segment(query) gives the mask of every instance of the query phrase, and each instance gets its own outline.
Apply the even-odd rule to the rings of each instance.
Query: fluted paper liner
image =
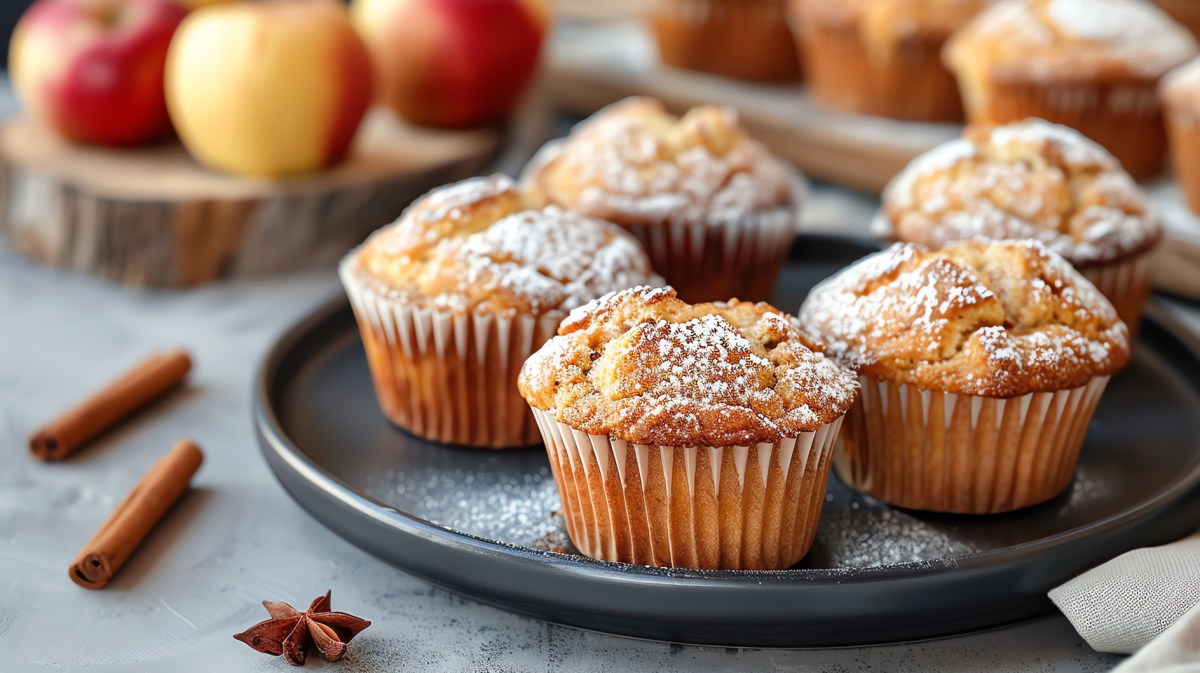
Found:
[[[387,296],[359,277],[349,264],[343,264],[339,272],[356,316],[381,409],[388,420],[414,434],[434,442],[491,448],[528,446],[537,442],[538,432],[527,405],[517,390],[517,377],[524,361],[554,335],[566,312],[556,311],[541,316],[467,313],[413,305],[399,296]]]
[[[1113,305],[1118,315],[1129,328],[1131,345],[1135,342],[1145,305],[1153,286],[1152,262],[1155,249],[1108,263],[1086,266],[1080,269],[1080,273],[1096,287]]]
[[[792,566],[806,554],[812,544],[825,495],[833,446],[843,418],[815,430],[777,442],[730,447],[679,447],[633,444],[604,435],[587,435],[555,420],[555,412],[534,409],[559,491],[569,538],[581,553],[595,559],[659,566],[711,569],[782,569]]]
[[[962,104],[955,78],[941,62],[941,52],[945,38],[926,35],[900,41],[890,50],[879,49],[865,43],[858,26],[826,26],[816,21],[797,31],[797,41],[805,56],[811,88],[818,100],[831,107],[859,113],[919,121],[957,121],[963,118]]]
[[[1191,111],[1179,109],[1183,106],[1167,104],[1163,109],[1170,142],[1170,153],[1175,173],[1175,180],[1183,194],[1189,209],[1196,214],[1200,214],[1200,117]],[[1196,4],[1197,15],[1200,19],[1200,4]]]
[[[1010,511],[1040,503],[1060,494],[1071,481],[1086,430],[1109,377],[1096,377],[1083,386],[1055,392],[1042,392],[1006,399],[946,393],[859,376],[861,396],[848,413],[833,467],[843,482],[886,503],[912,509],[963,514],[983,514]]]
[[[968,105],[968,118],[971,123],[1004,124],[1035,117],[1073,128],[1104,147],[1120,161],[1124,169],[1137,179],[1153,176],[1161,172],[1166,151],[1166,135],[1154,81],[1136,82],[1069,84],[1038,82],[1030,83],[993,80],[987,83],[988,91],[974,108]]]
[[[702,71],[735,78],[779,83],[797,80],[800,76],[800,62],[786,16],[786,0],[652,0],[645,9],[650,31],[658,43],[660,60],[667,65]]]
[[[777,278],[789,252],[797,225],[797,209],[789,207],[750,215],[717,225],[703,222],[676,222],[642,225],[619,224],[639,239],[649,255],[653,268],[673,286],[682,300],[694,303],[726,300],[734,298],[751,301],[767,301],[773,293]]]

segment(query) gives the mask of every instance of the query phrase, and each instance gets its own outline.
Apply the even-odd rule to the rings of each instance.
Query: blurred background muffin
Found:
[[[1170,147],[1175,176],[1189,208],[1195,213],[1200,214],[1200,59],[1195,59],[1186,65],[1176,69],[1163,78],[1159,91]]]
[[[956,120],[962,117],[960,97],[953,77],[942,64],[940,56],[943,44],[951,34],[989,4],[988,0],[791,0],[792,15],[804,54],[808,82],[814,97],[827,106],[852,112],[913,120]]]
[[[940,146],[913,161],[885,188],[877,229],[887,238],[938,248],[956,241],[980,237],[991,239],[1037,239],[1067,259],[1110,300],[1135,334],[1151,285],[1151,256],[1163,233],[1160,223],[1138,186],[1106,150],[1071,129],[1038,120],[996,127],[970,126],[963,137]]]
[[[568,311],[610,291],[659,281],[636,239],[615,226],[550,207],[532,209],[507,176],[497,175],[464,181],[435,190],[414,202],[395,223],[380,230],[344,259],[339,271],[357,318],[382,411],[393,423],[423,438],[442,443],[491,448],[525,446],[536,442],[537,432],[528,409],[517,392],[516,379],[523,361],[551,337]]]
[[[799,78],[800,66],[792,34],[787,22],[785,7],[786,0],[654,0],[647,11],[647,21],[656,41],[660,60],[666,65],[736,78],[768,82],[789,82]]]
[[[1129,333],[1109,302],[1062,258],[1036,241],[966,241],[933,252],[915,244],[900,244],[862,260],[814,288],[800,311],[800,324],[828,346],[829,355],[858,372],[861,394],[847,415],[834,468],[844,483],[887,503],[913,509],[968,514],[989,514],[1015,510],[1048,500],[1070,485],[1088,424],[1111,375],[1125,365],[1130,355]]]
[[[1137,0],[1005,0],[981,14],[949,41],[944,52],[945,63],[958,77],[969,122],[981,124],[1003,124],[1035,116],[1074,128],[1107,148],[1136,179],[1157,174],[1163,168],[1166,140],[1155,87],[1163,74],[1197,54],[1197,44],[1193,36],[1150,3]]]
[[[631,98],[608,107],[576,126],[566,138],[546,145],[526,168],[522,182],[534,199],[620,225],[636,235],[646,247],[655,268],[687,301],[717,301],[731,298],[764,300],[770,297],[796,231],[801,206],[806,190],[802,176],[745,133],[732,107],[698,106],[679,118],[667,112],[658,100]]]

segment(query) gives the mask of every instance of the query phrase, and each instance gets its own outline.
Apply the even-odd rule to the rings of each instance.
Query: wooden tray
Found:
[[[385,110],[373,110],[364,121],[350,156],[341,165],[317,174],[277,180],[241,178],[212,172],[198,165],[177,142],[130,150],[116,150],[68,144],[26,117],[14,116],[0,124],[0,231],[14,250],[43,263],[143,287],[189,285],[226,277],[270,274],[331,265],[369,233],[395,218],[412,199],[433,187],[480,172],[499,151],[500,134],[497,130],[439,131],[406,126]]]
[[[769,86],[660,66],[651,38],[638,21],[562,24],[553,38],[547,64],[548,92],[557,106],[583,115],[630,95],[649,95],[660,99],[676,113],[703,102],[735,105],[750,132],[808,175],[870,193],[878,193],[889,179],[917,155],[960,134],[962,125],[914,123],[834,112],[817,105],[800,86]]]
[[[800,86],[769,86],[660,66],[651,38],[638,21],[629,19],[601,22],[574,22],[561,27],[551,44],[547,90],[558,107],[583,115],[630,95],[649,95],[660,99],[676,113],[703,102],[734,105],[750,132],[810,176],[874,195],[914,157],[961,134],[962,125],[905,122],[836,112],[818,106]],[[1144,186],[1163,216],[1168,233],[1156,274],[1156,287],[1200,300],[1200,218],[1189,212],[1169,175]],[[866,234],[866,222],[844,222],[842,232]]]

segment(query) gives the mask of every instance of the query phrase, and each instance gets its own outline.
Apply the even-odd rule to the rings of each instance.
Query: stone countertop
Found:
[[[1024,671],[1085,672],[1109,670],[1119,658],[1090,651],[1062,617],[1047,617],[983,633],[910,644],[827,650],[768,650],[705,648],[634,640],[556,626],[480,605],[407,576],[353,547],[316,523],[288,498],[260,458],[250,423],[251,385],[257,362],[285,327],[339,291],[333,271],[167,292],[136,291],[36,266],[0,248],[0,496],[0,669],[14,673],[51,669],[195,672],[285,670],[284,662],[254,652],[230,637],[265,616],[257,602],[267,597],[302,605],[329,587],[336,607],[374,620],[338,666],[344,671],[556,671],[699,671],[727,669],[817,671]],[[189,493],[105,591],[87,592],[70,583],[65,571],[79,548],[140,475],[180,437],[191,437],[206,450],[206,460]],[[196,363],[189,385],[68,461],[43,465],[29,458],[24,441],[31,431],[153,350],[180,346],[190,349]],[[823,229],[836,222],[865,222],[871,200],[832,188],[818,188],[808,225]],[[1199,329],[1197,309],[1170,302]]]

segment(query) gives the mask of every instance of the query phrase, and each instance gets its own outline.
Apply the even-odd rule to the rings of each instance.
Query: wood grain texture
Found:
[[[67,144],[26,117],[14,117],[0,125],[0,230],[11,248],[28,257],[50,265],[142,287],[191,285],[221,278],[273,274],[331,265],[372,231],[395,218],[411,200],[433,187],[482,171],[500,149],[499,132],[492,130],[449,132],[408,127],[384,111],[374,110],[365,121],[349,159],[322,173],[275,180],[237,177],[215,173],[198,165],[177,142],[133,150],[115,150]]]

